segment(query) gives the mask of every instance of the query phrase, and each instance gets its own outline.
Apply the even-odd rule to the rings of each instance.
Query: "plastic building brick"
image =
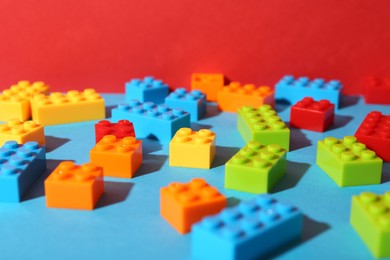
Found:
[[[7,141],[0,149],[0,202],[20,202],[25,193],[41,175],[46,170],[46,162],[45,149],[43,146],[39,146],[37,142],[30,142],[20,145],[13,141]]]
[[[286,150],[277,145],[263,145],[256,141],[250,141],[236,154],[225,164],[225,188],[251,193],[259,194],[269,192],[286,173]]]
[[[74,209],[93,210],[104,191],[104,187],[103,172],[102,168],[90,163],[79,166],[70,161],[63,161],[58,166],[44,182],[47,208],[61,208]]]
[[[252,140],[257,141],[264,145],[277,144],[288,151],[289,149],[290,135],[290,131],[286,125],[272,108],[270,105],[263,105],[256,109],[249,106],[245,106],[241,108],[237,111],[237,126],[238,130],[245,142],[248,142]]]
[[[388,191],[383,195],[379,195],[369,192],[364,192],[359,195],[352,198],[351,216],[350,221],[353,227],[374,256],[378,258],[386,257],[390,257],[390,192]]]
[[[264,104],[274,105],[274,92],[271,88],[267,86],[263,86],[257,87],[252,84],[248,84],[242,85],[238,82],[231,82],[228,86],[224,86],[218,93],[217,98],[217,102],[220,110],[228,112],[232,112],[236,113],[238,109],[244,106],[250,106],[257,107]]]
[[[306,77],[295,78],[292,76],[285,76],[276,84],[275,89],[275,100],[284,100],[292,104],[296,103],[305,97],[311,97],[317,100],[325,99],[330,101],[331,103],[335,104],[336,108],[339,108],[342,84],[337,80],[331,80],[325,83],[324,79],[318,78],[310,80]]]
[[[4,90],[0,95],[0,121],[7,121],[13,119],[17,119],[23,121],[25,121],[32,118],[31,117],[30,98],[38,94],[44,94],[48,93],[49,87],[42,82],[35,82],[31,85],[29,81],[19,81],[18,84],[12,86],[8,89]]]
[[[333,137],[326,137],[324,140],[318,141],[316,161],[317,165],[328,175],[330,176],[337,185],[341,187],[365,185],[380,184],[383,160],[376,156],[375,152],[368,149],[364,144],[357,142],[356,138],[352,136],[347,136],[340,140]]]
[[[151,76],[146,76],[143,80],[139,79],[133,79],[125,84],[126,94],[126,103],[134,99],[140,100],[142,102],[152,102],[158,104],[163,104],[166,96],[168,96],[169,91],[169,87],[160,80],[156,79]]]
[[[190,114],[191,121],[197,121],[205,115],[207,102],[206,101],[206,97],[203,93],[198,90],[194,90],[188,93],[184,88],[178,88],[167,97],[165,99],[165,104],[172,108],[178,108],[182,109]]]
[[[161,216],[181,234],[187,233],[191,231],[191,226],[202,219],[203,217],[217,213],[226,207],[227,201],[224,196],[202,179],[193,179],[188,183],[184,184],[180,183],[171,183],[169,186],[161,188],[160,193],[160,210]]]
[[[6,124],[0,124],[0,147],[7,141],[15,140],[19,144],[23,144],[30,141],[36,141],[40,145],[44,145],[45,143],[44,129],[43,126],[39,125],[32,121],[21,122],[21,121],[15,119],[10,121]]]
[[[165,105],[156,105],[151,102],[142,103],[137,100],[133,100],[126,104],[119,105],[112,110],[112,119],[115,121],[122,119],[126,119],[132,122],[134,126],[137,138],[143,138],[150,137],[157,138],[160,142],[169,143],[176,132],[181,128],[190,126],[190,114],[180,109],[172,109]]]
[[[371,77],[366,80],[366,81],[364,89],[364,94],[365,102],[369,104],[390,104],[390,78],[379,78]]]
[[[220,259],[229,260],[252,259],[262,259],[279,248],[284,247],[300,239],[302,231],[303,215],[301,211],[290,205],[279,202],[266,195],[260,195],[250,200],[244,201],[235,207],[226,209],[216,215],[204,218],[203,220],[192,227],[191,242],[192,255],[194,259],[209,260]]]
[[[366,117],[355,133],[355,137],[357,138],[359,142],[363,143],[370,149],[376,152],[377,155],[387,162],[390,162],[390,115],[384,115],[378,111],[371,111]]]
[[[102,120],[95,124],[95,139],[97,144],[105,135],[113,135],[120,139],[131,136],[136,138],[133,125],[130,121],[126,120],[120,120],[116,123],[111,123],[110,121],[106,120]]]
[[[200,90],[204,93],[206,93],[206,99],[209,101],[217,101],[217,94],[219,90],[221,90],[224,85],[224,76],[223,74],[211,73],[193,73],[192,76],[191,86],[192,90]]]
[[[140,166],[142,162],[142,142],[139,140],[137,140],[133,137],[126,137],[122,139],[118,139],[113,135],[106,135],[96,144],[90,152],[90,162],[103,168],[104,176],[118,177],[125,178],[131,178]]]
[[[43,95],[36,95],[31,101],[33,120],[44,126],[51,125],[71,123],[102,119],[105,117],[105,110],[104,99],[93,89],[86,89],[82,92],[73,90],[66,93],[65,95],[61,93],[53,93],[49,96]]]
[[[290,126],[292,127],[310,130],[320,132],[324,132],[327,128],[333,124],[334,120],[334,105],[327,100],[314,101],[314,99],[310,97],[306,97],[291,107],[290,114]]]
[[[202,129],[197,132],[193,131],[189,128],[181,128],[175,135],[170,143],[169,150],[169,165],[172,166],[209,169],[215,156],[216,150],[215,137],[216,139],[215,133],[214,133],[207,129]]]

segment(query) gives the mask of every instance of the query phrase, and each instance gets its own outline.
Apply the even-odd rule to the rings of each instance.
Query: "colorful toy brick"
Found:
[[[35,82],[31,85],[29,81],[19,81],[18,84],[12,86],[8,89],[4,90],[0,95],[0,121],[7,121],[12,119],[16,119],[24,121],[31,119],[31,115],[30,98],[38,94],[48,94],[49,87],[42,82]]]
[[[6,124],[0,124],[0,147],[7,141],[15,140],[19,144],[23,144],[30,141],[36,141],[40,145],[45,145],[45,141],[44,130],[43,126],[39,125],[32,121],[21,122],[21,121],[15,119],[10,121]]]
[[[323,132],[333,124],[334,120],[334,105],[327,100],[323,100],[317,101],[310,97],[306,97],[291,107],[290,114],[290,126],[297,128],[310,130],[319,132]]]
[[[220,110],[228,112],[232,112],[236,113],[238,109],[244,106],[250,106],[257,107],[264,104],[274,105],[274,92],[271,88],[267,86],[263,86],[257,87],[252,84],[248,84],[242,85],[238,82],[232,82],[227,86],[223,86],[222,90],[218,91],[217,98],[217,102]]]
[[[165,105],[156,105],[151,102],[142,103],[137,100],[133,100],[126,104],[121,104],[112,110],[112,119],[115,121],[122,119],[126,119],[133,122],[137,138],[153,137],[164,143],[169,143],[176,132],[181,128],[190,126],[190,114],[180,109],[172,109]]]
[[[223,74],[211,73],[195,73],[193,74],[192,75],[191,86],[192,90],[200,90],[204,93],[206,93],[206,97],[208,101],[217,101],[217,94],[219,90],[221,90],[224,85],[224,76]]]
[[[263,145],[259,142],[255,141],[250,141],[236,154],[225,164],[225,188],[230,189],[257,194],[269,192],[279,181],[286,173],[286,150],[275,144],[269,145]]]
[[[31,99],[32,112],[33,120],[44,126],[79,122],[102,119],[105,118],[105,110],[104,99],[93,89],[86,89],[82,92],[80,92],[75,90],[69,91],[65,94],[59,93],[53,93],[49,96],[43,95],[38,95]]]
[[[96,204],[99,200],[104,191],[104,187],[103,172],[102,168],[90,163],[79,166],[70,161],[63,161],[58,166],[44,182],[47,208],[60,208],[75,209],[90,210],[94,209]]]
[[[362,123],[356,131],[355,136],[359,142],[363,143],[370,149],[376,152],[376,154],[386,162],[390,162],[390,115],[384,115],[378,111],[371,111],[365,118]]]
[[[248,142],[252,140],[257,141],[264,145],[277,144],[288,151],[289,149],[290,135],[290,131],[286,125],[272,108],[270,105],[263,105],[256,109],[249,106],[245,106],[241,108],[237,111],[237,126],[238,130],[245,142]]]
[[[172,166],[209,169],[215,156],[216,150],[216,137],[214,133],[207,129],[202,129],[198,131],[193,131],[189,128],[181,128],[175,135],[170,143],[169,150],[169,165]]]
[[[143,79],[133,79],[125,84],[126,94],[126,103],[134,99],[140,100],[142,102],[152,102],[158,104],[164,103],[164,99],[169,93],[169,87],[161,80],[156,79],[152,76],[148,76]]]
[[[96,144],[90,152],[90,162],[103,168],[104,176],[127,178],[131,178],[140,166],[142,162],[142,142],[139,140],[137,140],[133,137],[126,137],[122,139],[118,139],[113,135],[106,135]]]
[[[351,216],[350,221],[355,230],[374,256],[378,258],[390,257],[390,190],[383,195],[379,195],[369,192],[364,192],[359,195],[352,198]]]
[[[275,89],[275,100],[284,100],[292,104],[296,103],[305,97],[311,97],[317,100],[325,99],[328,100],[338,108],[339,108],[339,104],[341,95],[341,91],[342,85],[338,80],[331,80],[325,83],[324,79],[318,78],[310,80],[306,77],[295,78],[289,75],[284,77],[276,84]]]
[[[224,196],[202,179],[193,179],[188,183],[184,184],[180,183],[171,183],[169,186],[161,188],[160,193],[160,210],[161,216],[181,234],[187,233],[191,231],[191,226],[202,219],[203,217],[217,213],[226,207],[227,201]]]
[[[364,89],[364,94],[365,102],[369,104],[385,104],[389,105],[390,103],[390,78],[381,78],[369,77],[366,81]]]
[[[279,202],[266,195],[260,195],[250,200],[244,201],[235,207],[226,209],[216,215],[204,218],[203,220],[192,227],[191,244],[193,259],[211,260],[218,259],[230,260],[239,259],[261,259],[272,252],[291,243],[300,239],[302,231],[303,215],[301,211],[290,205]]]
[[[0,149],[0,202],[21,202],[22,197],[46,169],[46,162],[45,149],[43,146],[39,146],[37,142],[29,142],[20,145],[14,141],[7,141]]]
[[[330,177],[331,177],[336,184],[341,187],[377,184],[381,183],[382,159],[376,156],[375,152],[367,149],[365,145],[356,141],[356,137],[351,136],[347,136],[340,140],[333,137],[327,137],[323,140],[318,141],[316,161],[317,165]]]
[[[203,93],[198,90],[192,90],[191,92],[187,92],[184,88],[178,88],[167,97],[165,99],[165,104],[172,108],[178,108],[182,109],[190,114],[191,121],[197,121],[206,114],[206,107],[207,103],[206,101],[206,97]]]
[[[106,120],[102,120],[95,124],[95,139],[97,144],[105,135],[113,135],[120,139],[131,136],[132,137],[136,137],[133,125],[130,121],[126,120],[120,120],[116,123],[111,123],[110,121]]]

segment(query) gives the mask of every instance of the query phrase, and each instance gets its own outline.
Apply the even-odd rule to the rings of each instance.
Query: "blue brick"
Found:
[[[310,80],[306,77],[295,78],[289,75],[284,77],[276,84],[275,89],[275,100],[284,100],[288,102],[292,105],[303,99],[305,97],[312,97],[317,100],[326,99],[333,103],[338,109],[340,101],[342,84],[337,80],[331,80],[327,82],[320,78],[317,78],[313,80]]]
[[[142,103],[137,100],[133,100],[126,104],[119,105],[112,110],[112,120],[115,121],[126,119],[133,123],[137,138],[144,138],[153,136],[163,143],[169,143],[176,131],[183,127],[190,127],[190,114],[180,109],[172,109],[165,105],[156,105],[151,102]]]
[[[191,121],[198,121],[201,117],[205,115],[206,111],[206,95],[198,90],[194,90],[188,93],[184,88],[178,88],[167,97],[165,99],[165,104],[172,108],[178,108],[182,109],[190,114]]]
[[[245,201],[234,207],[226,209],[217,215],[205,218],[200,222],[192,226],[191,244],[192,248],[192,255],[194,259],[257,259],[270,253],[276,249],[297,239],[301,236],[303,217],[302,213],[297,209],[289,205],[280,203],[267,195],[261,195],[251,200]]]
[[[37,142],[28,142],[23,145],[19,145],[14,141],[7,141],[0,149],[0,202],[20,202],[22,197],[25,193],[41,175],[46,170],[46,165],[45,146],[40,147]]]
[[[165,96],[168,96],[169,91],[169,87],[160,80],[158,80],[151,76],[146,76],[143,80],[139,79],[133,79],[125,84],[126,94],[126,102],[136,99],[142,102],[152,102],[156,104],[160,104],[164,103]]]

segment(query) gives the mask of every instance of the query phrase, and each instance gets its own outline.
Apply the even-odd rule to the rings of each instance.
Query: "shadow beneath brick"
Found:
[[[288,125],[290,129],[290,151],[294,151],[297,150],[310,146],[312,143],[300,129],[290,127],[289,122],[287,122]]]
[[[275,259],[279,257],[287,252],[293,248],[310,240],[324,232],[330,228],[328,224],[316,221],[312,219],[305,215],[303,215],[303,220],[302,235],[300,240],[298,239],[287,244],[281,247],[279,247],[265,256],[258,259]]]
[[[240,199],[233,197],[228,197],[227,200],[227,207],[233,207],[238,205],[241,201]]]
[[[286,109],[290,109],[291,103],[285,99],[279,99],[275,101],[275,103],[274,108],[277,113],[280,113],[286,110]]]
[[[211,168],[215,168],[223,165],[235,154],[240,150],[240,148],[232,147],[216,146],[216,154],[211,166]]]
[[[306,163],[302,163],[290,161],[287,161],[287,170],[286,174],[275,186],[271,191],[271,193],[275,193],[287,190],[295,187],[303,176],[308,170],[310,166],[310,164]]]
[[[340,105],[339,109],[342,109],[351,106],[356,105],[361,97],[359,96],[348,96],[342,95],[341,98],[340,103]]]
[[[198,131],[202,129],[209,129],[213,126],[207,124],[203,124],[192,122],[191,125],[191,129],[194,131]]]
[[[348,116],[336,115],[335,116],[334,124],[330,126],[328,130],[332,130],[336,129],[341,128],[347,125],[353,118],[352,116]]]
[[[46,152],[48,153],[53,151],[70,141],[70,139],[66,138],[61,138],[53,136],[45,136]]]
[[[220,114],[221,112],[218,107],[216,103],[207,103],[206,114],[201,118],[202,119],[200,120],[209,118],[214,117]]]
[[[23,197],[22,201],[32,200],[33,199],[45,196],[44,186],[44,182],[46,179],[54,170],[63,160],[53,160],[49,159],[46,161],[46,165],[47,169],[45,171],[39,178],[30,188]]]
[[[111,112],[113,108],[114,108],[118,105],[108,105],[110,106],[106,106],[105,109],[106,119],[107,119],[111,118],[112,114],[112,112]]]
[[[134,183],[124,182],[117,182],[105,181],[104,186],[104,193],[99,201],[96,206],[96,208],[102,208],[108,206],[125,201],[134,185]]]
[[[158,151],[159,151],[162,149],[162,145],[161,144],[158,140],[151,138],[142,138],[142,144],[143,152],[144,156],[146,154],[152,153]]]
[[[167,160],[168,156],[164,155],[144,154],[143,157],[142,165],[140,167],[134,175],[134,177],[138,177],[155,172],[159,171],[165,162]]]
[[[381,183],[385,183],[390,182],[390,162],[385,163],[385,162],[383,163],[382,174]]]

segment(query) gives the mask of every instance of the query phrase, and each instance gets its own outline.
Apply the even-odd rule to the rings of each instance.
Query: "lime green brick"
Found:
[[[270,105],[262,105],[257,109],[249,106],[245,106],[239,109],[237,113],[237,126],[238,130],[245,142],[248,142],[252,140],[260,142],[265,145],[273,144],[277,144],[288,151],[289,150],[290,136],[290,131],[286,125],[272,108]]]
[[[377,257],[390,257],[390,191],[389,191],[383,195],[379,195],[369,192],[365,192],[352,198],[352,203],[350,220],[351,224],[356,231],[374,256]]]
[[[286,173],[286,149],[284,149],[280,146],[275,144],[267,145],[263,145],[259,142],[255,141],[250,141],[236,154],[225,164],[225,188],[258,194],[261,193],[266,193],[272,189],[275,185]]]
[[[352,136],[346,136],[342,140],[332,137],[328,137],[318,142],[316,161],[317,165],[329,175],[339,187],[379,184],[381,180],[382,165],[383,163],[382,159],[376,156],[375,152],[366,148],[364,144],[357,142],[356,138]]]

